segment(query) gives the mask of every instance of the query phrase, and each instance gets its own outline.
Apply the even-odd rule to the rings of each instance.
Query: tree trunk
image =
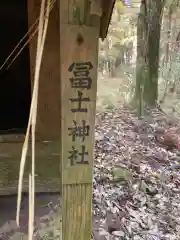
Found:
[[[136,77],[136,89],[135,94],[138,108],[142,107],[142,102],[148,106],[154,106],[158,98],[158,79],[159,53],[160,35],[162,15],[163,5],[164,7],[163,0],[142,0],[141,3],[140,12],[138,17],[137,30],[137,54]],[[142,109],[139,109],[139,115],[143,114],[142,113]]]
[[[166,95],[168,91],[168,87],[170,82],[171,82],[171,77],[172,53],[171,54],[172,48],[172,43],[170,42],[174,41],[172,39],[172,17],[173,11],[172,6],[171,4],[168,11],[168,15],[165,15],[166,19],[166,24],[165,31],[167,31],[166,39],[165,50],[165,54],[163,64],[163,70],[165,69],[166,74],[165,75],[165,76],[163,75],[165,82],[165,88],[163,96],[161,100],[160,101],[161,103],[164,102]]]

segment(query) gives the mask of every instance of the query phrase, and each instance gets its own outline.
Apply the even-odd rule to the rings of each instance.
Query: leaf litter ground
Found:
[[[93,189],[93,215],[94,219],[93,230],[93,239],[100,240],[110,239],[135,240],[145,239],[150,240],[176,240],[180,239],[180,162],[180,155],[177,149],[169,151],[164,147],[157,144],[154,132],[157,127],[168,128],[174,126],[178,128],[178,119],[172,119],[158,109],[151,110],[144,119],[139,119],[127,108],[125,107],[119,110],[97,114],[96,129],[95,158]]]
[[[176,149],[169,151],[165,147],[157,145],[154,132],[159,127],[167,129],[173,126],[180,130],[179,119],[171,118],[157,109],[151,110],[144,119],[138,120],[131,110],[126,107],[97,114],[96,122],[95,143],[95,157],[93,187],[93,225],[92,238],[95,240],[138,240],[142,239],[147,240],[179,240],[180,238],[180,164],[180,152]],[[36,201],[43,202],[43,206],[36,205],[37,210],[35,220],[35,239],[60,239],[60,218],[59,220],[60,212],[59,195],[47,194],[37,196]],[[0,200],[1,209],[0,220],[0,239],[28,239],[27,230],[28,217],[28,196],[24,197],[21,221],[21,228],[17,229],[15,221],[16,198],[5,198]]]

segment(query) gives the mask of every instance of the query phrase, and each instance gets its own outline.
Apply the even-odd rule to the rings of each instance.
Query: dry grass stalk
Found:
[[[6,69],[10,69],[9,68],[20,54],[24,49],[30,42],[31,41],[38,31],[38,28],[39,16],[34,23],[30,28],[29,30],[24,36],[17,44],[13,50],[5,60],[3,64],[0,67],[0,71],[8,64],[8,67],[7,65]],[[28,38],[27,40],[20,49],[17,53],[13,58],[11,61],[10,59],[15,53],[18,48],[23,42],[26,38]],[[56,1],[57,0],[51,0],[50,2],[50,6],[49,13],[52,10]],[[47,10],[47,6],[44,12],[44,13],[44,15]],[[8,63],[9,61],[11,63]]]
[[[42,59],[42,57],[47,30],[48,24],[51,1],[49,0],[42,0],[41,5],[39,22],[38,31],[37,49],[36,58],[35,72],[34,81],[34,85],[31,104],[30,113],[27,130],[24,143],[23,145],[20,165],[19,178],[18,190],[17,209],[16,220],[18,227],[19,225],[19,219],[21,203],[22,193],[22,185],[24,170],[26,159],[30,134],[30,130],[31,130],[32,142],[32,169],[30,174],[29,175],[29,230],[28,239],[31,240],[33,239],[34,221],[34,206],[35,184],[35,132],[36,124],[37,110],[38,98],[39,78],[40,70]],[[46,11],[45,8],[46,4],[47,6]],[[44,14],[45,11],[45,16]]]

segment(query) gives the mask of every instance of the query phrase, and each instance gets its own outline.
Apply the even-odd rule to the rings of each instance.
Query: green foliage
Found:
[[[113,103],[110,99],[106,98],[108,99],[106,99],[103,101],[103,105],[104,105],[106,110],[108,111],[112,111],[115,107]]]
[[[120,0],[116,0],[116,5],[119,11],[123,11],[123,10],[125,7],[124,3]]]
[[[180,6],[180,0],[166,0],[165,5],[166,8],[168,8],[172,7],[173,9],[171,10],[174,10],[178,7]]]

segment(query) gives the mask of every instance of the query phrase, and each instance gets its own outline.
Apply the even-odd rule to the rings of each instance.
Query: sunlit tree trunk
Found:
[[[142,103],[148,106],[152,106],[155,105],[158,98],[158,79],[159,53],[160,35],[162,15],[164,4],[164,0],[142,0],[141,3],[140,12],[138,17],[137,30],[137,54],[136,77],[136,85],[135,96],[137,101],[137,105],[139,109],[139,115],[143,114],[142,113]]]
[[[164,100],[166,96],[168,90],[168,86],[171,80],[171,67],[173,59],[172,58],[172,44],[171,42],[173,41],[172,36],[172,18],[173,10],[172,5],[170,5],[168,10],[168,14],[165,14],[165,18],[166,22],[164,30],[166,33],[166,38],[165,49],[164,57],[163,66],[163,70],[164,68],[166,73],[164,77],[164,74],[163,76],[165,80],[165,88],[163,96],[161,100],[160,101],[161,103],[165,101]]]

